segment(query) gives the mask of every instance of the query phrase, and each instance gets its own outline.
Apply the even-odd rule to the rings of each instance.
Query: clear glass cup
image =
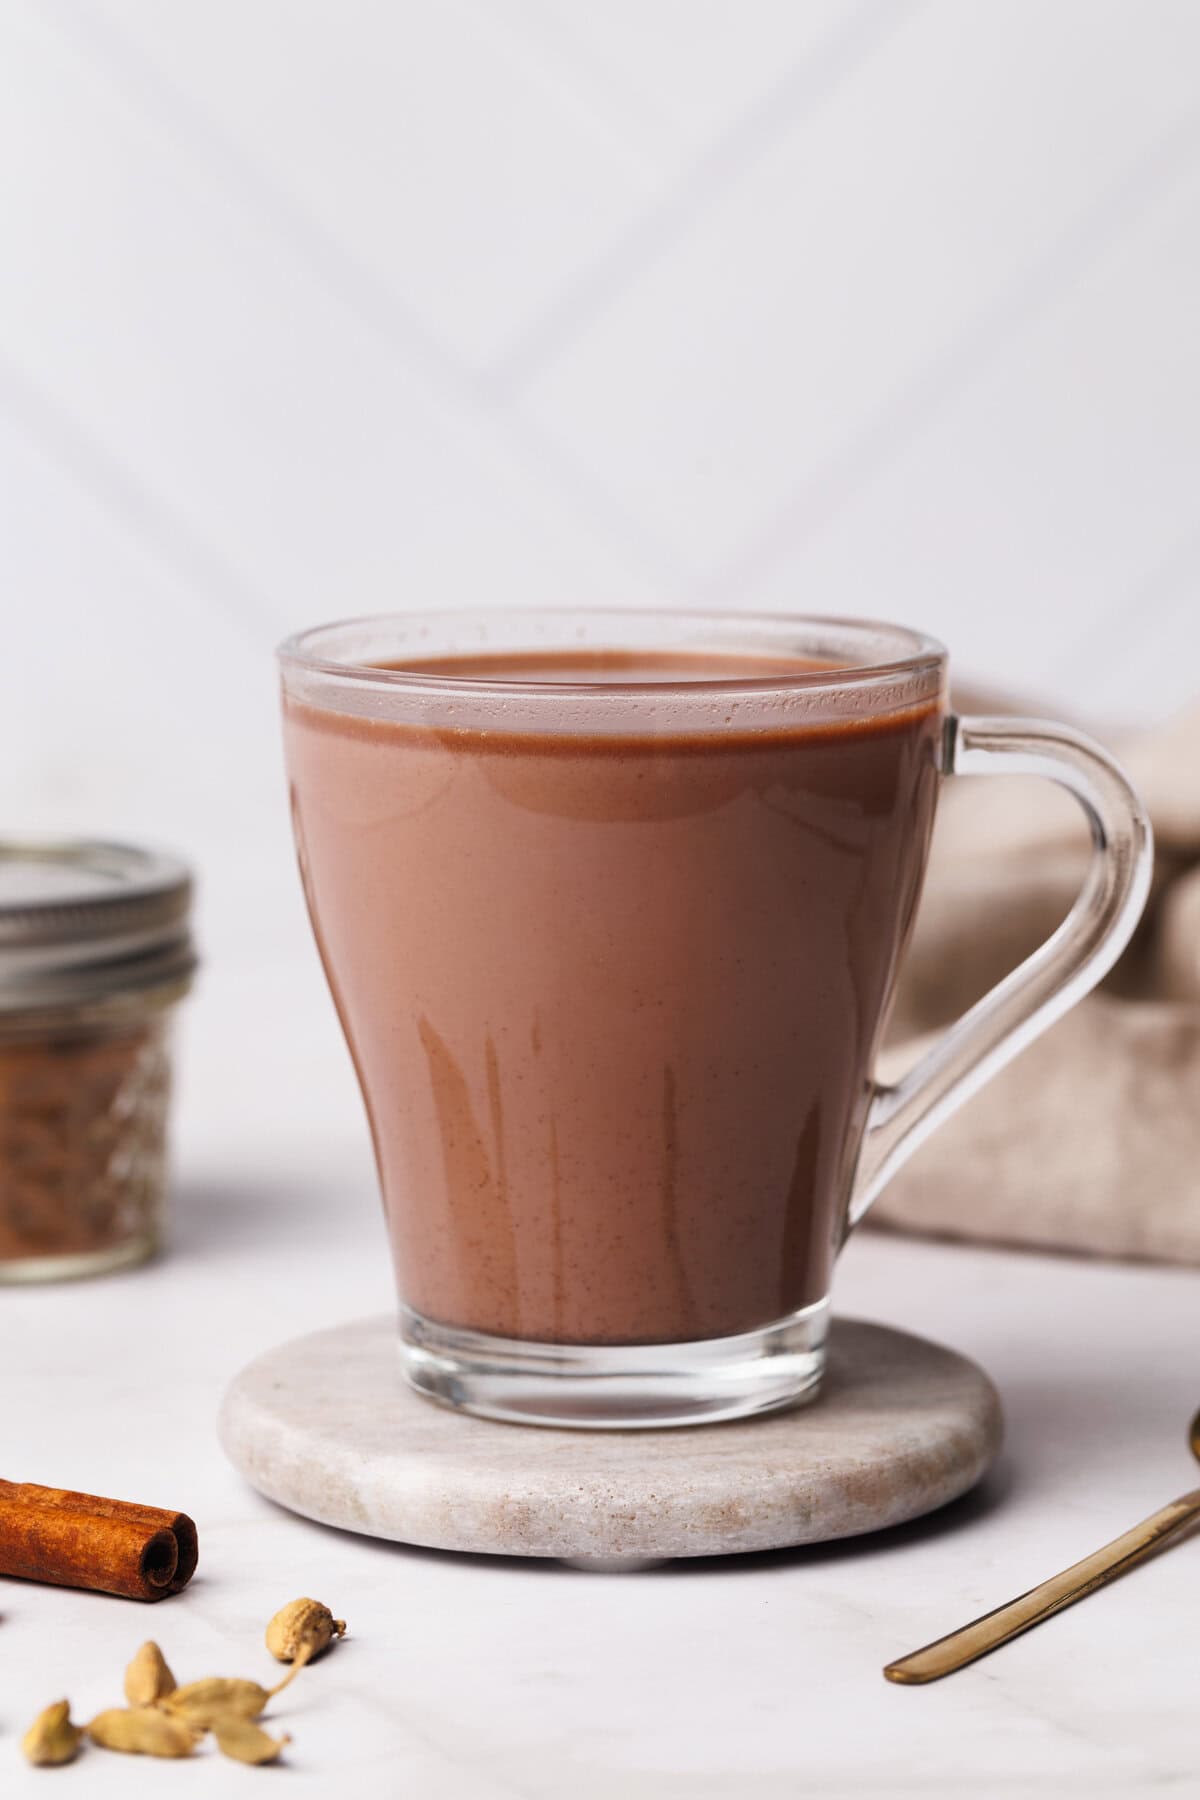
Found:
[[[833,1264],[843,1242],[892,1173],[937,1124],[1098,981],[1128,942],[1150,878],[1150,826],[1129,782],[1102,749],[1065,725],[949,714],[946,653],[934,640],[890,624],[813,618],[617,612],[395,614],[323,627],[291,639],[280,650],[292,818],[314,932],[363,1089],[395,1259],[404,1370],[421,1393],[472,1412],[525,1423],[618,1428],[695,1424],[770,1411],[814,1396],[822,1376]],[[873,1068],[922,881],[938,793],[944,778],[989,773],[1041,775],[1069,789],[1092,824],[1094,854],[1076,906],[1052,938],[966,1015],[893,1087],[876,1083]]]

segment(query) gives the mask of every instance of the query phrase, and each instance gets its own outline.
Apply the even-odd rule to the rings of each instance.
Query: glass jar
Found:
[[[98,1273],[145,1260],[158,1246],[166,1185],[167,1121],[171,1075],[170,1030],[174,1007],[190,986],[196,962],[190,932],[191,878],[185,866],[173,857],[107,841],[0,841],[0,1282],[51,1279]]]

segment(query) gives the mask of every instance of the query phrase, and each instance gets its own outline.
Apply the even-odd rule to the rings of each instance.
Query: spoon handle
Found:
[[[923,1684],[955,1672],[1112,1581],[1160,1549],[1200,1518],[1200,1490],[1196,1490],[1168,1504],[1099,1550],[1017,1598],[965,1626],[884,1667],[884,1678],[900,1684]]]

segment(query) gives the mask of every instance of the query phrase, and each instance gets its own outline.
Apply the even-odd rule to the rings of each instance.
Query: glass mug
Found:
[[[426,1396],[496,1419],[576,1427],[660,1427],[739,1418],[812,1398],[822,1379],[832,1268],[842,1244],[896,1168],[956,1106],[1095,985],[1125,947],[1146,899],[1151,861],[1150,827],[1133,788],[1102,749],[1063,725],[949,714],[946,651],[932,639],[888,624],[800,617],[547,611],[386,616],[326,626],[292,637],[280,650],[291,806],[299,860],[315,936],[358,1075],[373,1138],[400,1293],[400,1346],[407,1379]],[[1076,796],[1093,830],[1091,865],[1073,910],[1051,939],[962,1018],[894,1087],[874,1082],[873,1067],[922,883],[939,788],[944,777],[992,773],[1045,775]]]

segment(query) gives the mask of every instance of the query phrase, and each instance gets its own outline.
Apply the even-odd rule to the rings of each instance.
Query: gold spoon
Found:
[[[899,1684],[924,1684],[952,1673],[997,1648],[1122,1575],[1166,1545],[1200,1519],[1200,1492],[1199,1488],[1170,1503],[1098,1551],[1026,1593],[965,1626],[884,1667],[884,1678]],[[1193,1455],[1200,1461],[1200,1411],[1190,1426],[1189,1443]]]

